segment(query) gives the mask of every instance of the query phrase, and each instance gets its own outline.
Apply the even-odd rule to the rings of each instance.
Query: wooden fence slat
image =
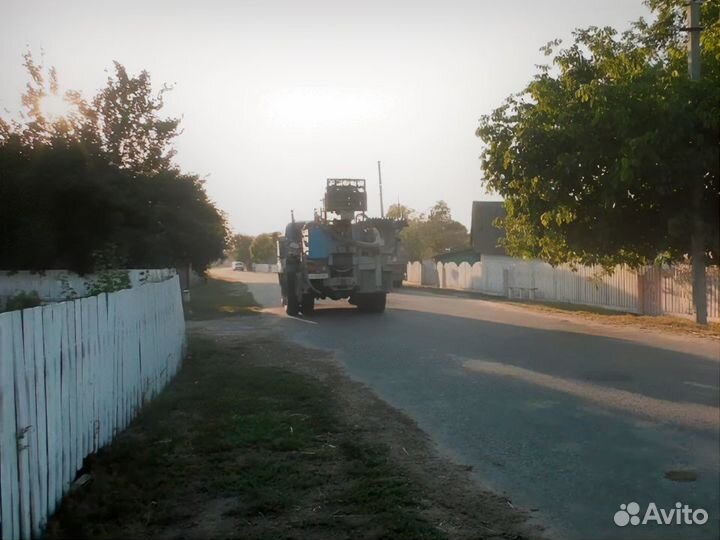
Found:
[[[15,364],[15,353],[13,345],[12,320],[11,314],[0,314],[0,517],[1,523],[0,534],[3,540],[13,540],[21,535],[20,494],[18,470],[18,441],[16,425]]]
[[[96,397],[97,411],[96,415],[97,437],[97,447],[100,448],[106,444],[107,419],[106,397],[107,391],[106,385],[107,377],[107,345],[106,341],[107,323],[107,312],[106,295],[102,294],[97,297],[97,352],[97,366]]]
[[[78,302],[79,314],[76,314],[76,322],[79,318],[80,323],[77,327],[76,334],[78,337],[78,344],[79,350],[77,359],[79,375],[78,384],[78,400],[79,456],[80,460],[79,467],[82,467],[82,461],[88,453],[88,435],[89,431],[88,426],[88,405],[87,401],[88,393],[87,359],[88,355],[88,340],[87,335],[89,324],[87,319],[88,311],[87,307],[88,299],[84,298]]]
[[[88,431],[88,445],[87,454],[97,451],[96,422],[96,382],[97,360],[98,353],[97,348],[97,296],[88,298],[87,307],[88,329],[86,333],[88,350],[87,359],[87,385],[88,393],[87,397],[88,407],[87,427]]]
[[[11,332],[13,336],[13,353],[16,417],[16,428],[18,436],[18,468],[20,516],[20,536],[26,538],[32,536],[31,489],[32,483],[30,473],[30,447],[32,434],[31,397],[34,401],[34,392],[30,394],[25,363],[23,332],[23,318],[21,310],[7,314],[11,317]]]
[[[117,322],[118,340],[118,353],[119,357],[118,374],[119,408],[118,431],[122,431],[126,427],[125,420],[127,401],[127,388],[128,380],[126,372],[126,365],[128,358],[128,353],[126,327],[126,317],[124,316],[126,303],[126,291],[121,291],[116,297],[118,304],[118,318]]]
[[[24,375],[29,413],[29,421],[25,435],[27,447],[26,451],[29,453],[29,485],[31,517],[31,524],[33,536],[39,536],[43,518],[41,501],[40,472],[39,425],[36,393],[35,362],[35,339],[34,330],[35,320],[34,313],[40,308],[32,308],[22,312],[23,361]]]
[[[89,444],[88,453],[94,453],[98,448],[98,442],[97,438],[98,432],[97,390],[98,352],[98,318],[97,297],[90,297],[88,300],[88,317],[89,329],[87,333],[88,339],[88,390],[89,412]]]
[[[109,405],[108,409],[109,413],[109,441],[113,440],[115,436],[117,428],[118,392],[117,393],[118,370],[118,360],[116,336],[117,330],[116,311],[117,307],[116,302],[116,295],[107,295],[108,305],[107,311],[108,315],[108,332],[107,336],[108,340],[109,370]]]
[[[58,436],[57,430],[59,408],[57,404],[58,391],[60,387],[59,373],[60,347],[58,340],[59,335],[57,323],[55,305],[47,305],[42,308],[43,324],[43,354],[45,366],[45,393],[46,433],[48,478],[47,495],[48,513],[53,514],[57,503],[57,475],[60,469],[57,462]]]
[[[73,477],[74,469],[74,460],[72,444],[72,408],[71,401],[73,397],[73,383],[75,370],[74,363],[74,312],[72,308],[72,302],[65,302],[61,305],[65,313],[62,335],[62,365],[61,370],[63,434],[63,463],[62,494],[64,495],[68,490]]]
[[[81,301],[71,302],[74,311],[75,325],[75,335],[74,339],[75,349],[74,357],[75,365],[75,379],[72,387],[73,393],[73,397],[71,400],[71,410],[73,411],[72,426],[73,435],[72,439],[75,470],[79,470],[82,466],[83,455],[82,448],[82,426],[81,405],[82,383],[82,307]]]
[[[60,304],[50,304],[52,316],[53,327],[50,333],[52,337],[52,376],[53,380],[52,399],[48,401],[48,409],[52,414],[52,422],[53,440],[51,469],[49,471],[49,477],[53,479],[52,488],[48,491],[51,503],[50,508],[50,514],[54,513],[60,501],[62,494],[62,421],[61,414],[62,410],[61,393],[61,360],[62,346],[61,342],[62,336],[62,310]]]
[[[48,514],[48,455],[47,432],[47,407],[45,381],[46,371],[43,337],[43,308],[37,307],[29,311],[33,320],[32,327],[32,338],[34,350],[33,360],[34,364],[36,414],[38,457],[38,465],[37,472],[39,479],[39,510],[40,528],[44,529]]]
[[[44,368],[44,377],[46,426],[45,430],[46,436],[47,460],[47,514],[53,514],[55,503],[54,499],[55,489],[55,458],[54,454],[56,445],[55,422],[54,394],[58,382],[55,377],[56,356],[58,352],[56,346],[52,305],[45,305],[41,310],[43,321],[42,343]]]

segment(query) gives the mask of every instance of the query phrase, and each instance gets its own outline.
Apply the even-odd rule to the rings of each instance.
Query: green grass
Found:
[[[269,340],[228,345],[195,336],[189,343],[189,355],[182,370],[161,395],[147,405],[131,427],[106,448],[88,459],[87,468],[94,481],[68,497],[48,527],[48,538],[88,538],[209,536],[192,528],[212,523],[217,536],[243,538],[443,538],[442,534],[422,516],[420,491],[404,470],[393,463],[385,446],[368,442],[339,415],[331,384],[256,361],[268,355],[286,354],[301,360],[302,351]]]
[[[706,325],[699,325],[689,318],[670,316],[658,316],[642,315],[626,312],[621,312],[590,306],[548,302],[508,301],[509,303],[540,311],[577,316],[587,320],[609,324],[629,326],[678,334],[692,335],[720,339],[720,323],[710,322]]]
[[[204,282],[199,284],[191,289],[191,300],[186,313],[186,318],[190,320],[203,320],[214,319],[236,315],[256,313],[259,306],[245,284],[237,282],[232,282],[209,278]]]

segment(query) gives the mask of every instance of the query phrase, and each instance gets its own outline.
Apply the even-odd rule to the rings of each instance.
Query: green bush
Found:
[[[23,291],[9,298],[4,308],[0,312],[6,312],[25,309],[38,306],[42,303],[36,290],[28,292]]]

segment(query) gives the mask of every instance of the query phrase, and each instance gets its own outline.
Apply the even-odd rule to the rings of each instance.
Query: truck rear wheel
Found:
[[[384,312],[386,305],[386,293],[370,293],[368,294],[360,294],[355,297],[357,308],[362,312],[373,313],[380,313]]]
[[[303,314],[309,316],[314,313],[314,307],[315,299],[313,293],[305,293],[302,298],[301,309]]]
[[[297,316],[300,311],[300,304],[299,302],[296,288],[295,275],[287,273],[286,276],[286,292],[287,296],[286,309],[286,313],[291,316]]]

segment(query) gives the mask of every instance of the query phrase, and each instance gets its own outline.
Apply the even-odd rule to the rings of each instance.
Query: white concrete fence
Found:
[[[112,293],[0,314],[0,532],[3,540],[37,538],[82,466],[84,458],[110,442],[116,434],[126,428],[145,402],[153,398],[177,372],[184,352],[184,324],[178,276]]]
[[[474,291],[511,298],[579,304],[615,310],[654,315],[690,315],[694,314],[690,269],[687,265],[646,267],[635,270],[625,266],[617,266],[610,274],[599,267],[580,266],[574,270],[568,265],[554,267],[541,261],[498,256],[482,256],[482,261],[471,265],[467,263],[433,263],[428,261],[408,263],[407,281],[412,284],[459,290]],[[720,273],[717,267],[707,269],[708,316],[712,319],[720,319]]]
[[[36,292],[43,302],[58,302],[88,295],[88,284],[92,284],[99,277],[93,273],[83,276],[64,270],[49,270],[42,273],[35,273],[27,271],[12,272],[0,271],[0,309],[4,306],[7,299],[22,292]],[[127,270],[131,286],[135,287],[144,283],[163,281],[177,274],[176,270],[171,268],[164,269],[133,269]]]

